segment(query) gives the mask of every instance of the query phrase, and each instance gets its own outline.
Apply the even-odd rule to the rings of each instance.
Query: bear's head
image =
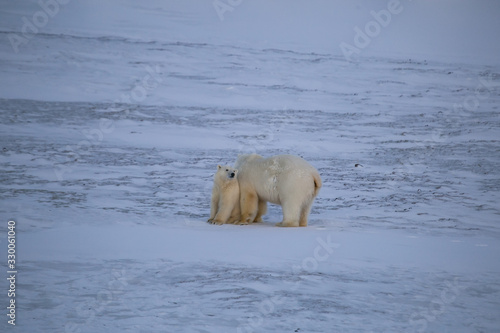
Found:
[[[236,179],[237,174],[238,170],[233,168],[229,166],[224,166],[218,165],[217,168],[217,173],[222,176],[228,179]]]

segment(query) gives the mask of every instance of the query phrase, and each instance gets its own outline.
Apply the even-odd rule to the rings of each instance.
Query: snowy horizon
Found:
[[[82,90],[88,89],[83,82],[71,82],[72,89],[59,90],[65,84],[59,80],[40,80],[45,77],[43,63],[33,67],[33,71],[11,71],[16,68],[41,57],[51,59],[63,71],[67,72],[64,78],[80,74],[79,57],[97,62],[97,56],[72,50],[70,35],[75,40],[87,41],[91,38],[105,39],[113,43],[127,42],[145,44],[160,49],[164,46],[187,43],[212,45],[228,49],[232,47],[247,49],[275,49],[340,57],[347,61],[362,62],[375,56],[403,60],[469,63],[499,65],[500,44],[495,42],[500,23],[497,19],[500,9],[500,4],[495,0],[471,1],[412,1],[404,0],[374,1],[336,1],[288,2],[283,0],[270,2],[237,0],[226,4],[223,0],[207,1],[150,1],[138,3],[131,1],[27,1],[22,3],[7,1],[2,2],[2,56],[5,66],[12,69],[3,73],[1,80],[3,87],[0,97],[48,100],[95,101],[109,101],[109,95],[118,93],[110,87],[113,77],[100,77],[95,73],[86,73],[88,80],[104,85],[92,94],[82,94]],[[117,75],[131,72],[126,63],[112,63],[107,69]],[[61,52],[44,48],[45,40],[67,35],[60,40]],[[100,55],[123,62],[120,54],[107,54],[105,50],[99,50]],[[165,61],[171,56],[167,53],[163,54]]]

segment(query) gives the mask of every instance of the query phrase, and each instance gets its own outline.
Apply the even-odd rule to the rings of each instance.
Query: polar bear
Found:
[[[240,218],[240,207],[239,200],[240,196],[239,185],[237,178],[238,170],[235,169],[229,166],[224,166],[218,165],[216,174],[214,176],[214,183],[212,192],[210,217],[207,222],[220,225],[223,224],[239,222]]]
[[[240,193],[241,223],[259,222],[261,216],[265,214],[266,202],[282,205],[283,215],[283,221],[276,226],[289,227],[307,226],[307,221],[312,203],[322,185],[321,179],[317,170],[302,158],[291,155],[278,155],[266,158],[256,154],[238,156],[235,166],[239,171],[238,178]]]

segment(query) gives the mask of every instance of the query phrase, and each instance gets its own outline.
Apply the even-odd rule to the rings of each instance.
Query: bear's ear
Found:
[[[238,173],[238,169],[234,169],[234,172],[235,174]]]
[[[217,165],[217,168],[218,170],[222,168],[222,166],[221,165]]]

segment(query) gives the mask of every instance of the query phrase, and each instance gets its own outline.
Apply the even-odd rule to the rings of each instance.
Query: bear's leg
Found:
[[[299,226],[302,227],[306,227],[308,224],[308,216],[310,212],[312,204],[312,200],[309,202],[307,202],[302,205],[302,207],[300,215]]]
[[[213,223],[212,222],[215,217],[217,213],[219,201],[219,192],[215,185],[212,191],[211,204],[211,209],[210,216],[207,222]]]
[[[233,207],[230,205],[223,206],[225,205],[219,204],[219,209],[215,217],[212,222],[214,224],[221,225],[227,223],[230,217]]]
[[[300,215],[300,209],[301,205],[289,200],[282,203],[283,217],[283,221],[279,223],[276,224],[276,226],[283,227],[299,227]]]
[[[258,204],[258,211],[256,216],[253,222],[255,223],[262,222],[262,216],[266,214],[267,212],[267,202],[259,199]]]
[[[233,209],[227,223],[238,223],[241,219],[240,201],[238,196],[233,202]]]
[[[241,220],[241,224],[246,224],[251,223],[254,221],[258,211],[258,197],[256,193],[251,191],[246,190],[241,192],[240,197]]]

